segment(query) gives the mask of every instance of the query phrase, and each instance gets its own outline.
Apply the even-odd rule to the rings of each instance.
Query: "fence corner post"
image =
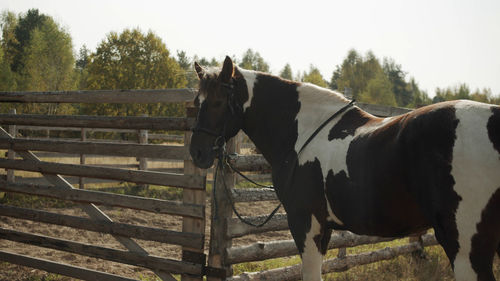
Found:
[[[228,236],[229,223],[233,214],[231,203],[233,200],[227,196],[231,196],[231,192],[225,192],[223,188],[233,189],[235,185],[235,175],[228,167],[224,165],[224,177],[222,177],[222,173],[218,173],[217,180],[212,187],[218,186],[214,194],[216,195],[211,197],[211,220],[209,254],[208,264],[210,267],[223,269],[226,273],[226,277],[232,276],[233,272],[231,264],[228,264],[227,259],[227,249],[232,246],[232,238]],[[237,147],[237,138],[233,138],[227,142],[227,153],[232,153],[236,151]],[[207,276],[207,281],[216,281],[225,280],[224,278]]]
[[[205,178],[205,186],[202,190],[186,189],[188,188],[183,189],[183,203],[191,204],[206,205],[206,176]],[[182,260],[185,261],[205,265],[206,263],[206,256],[204,253],[204,246],[199,248],[182,247]],[[195,218],[183,217],[182,230],[184,232],[200,233],[205,237],[205,225],[206,221],[205,218]],[[184,161],[184,175],[206,175],[205,171],[195,167],[195,166],[187,154]],[[182,281],[203,281],[203,276],[195,276],[184,274],[180,276]],[[186,153],[187,153],[190,143],[192,133],[189,131],[184,132],[184,145]],[[191,103],[186,103],[187,118],[191,118],[197,115]]]

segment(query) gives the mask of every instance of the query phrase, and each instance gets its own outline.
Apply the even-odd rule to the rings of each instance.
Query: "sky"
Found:
[[[414,77],[421,87],[432,97],[436,88],[452,87],[465,82],[473,89],[490,88],[495,95],[500,95],[500,0],[420,0],[416,1],[398,0],[357,0],[329,1],[309,0],[305,1],[255,0],[250,1],[230,0],[179,0],[175,1],[127,0],[87,0],[83,1],[63,0],[0,0],[0,10],[8,10],[16,13],[25,12],[31,8],[37,8],[43,13],[50,15],[72,35],[75,52],[84,44],[93,51],[110,31],[120,32],[126,28],[139,28],[144,32],[151,30],[161,38],[173,55],[180,51],[185,51],[189,57],[195,55],[221,60],[227,55],[241,57],[248,48],[258,52],[270,66],[271,72],[278,74],[288,62],[294,71],[307,71],[312,64],[319,69],[325,79],[329,81],[336,66],[342,63],[348,51],[353,48],[364,54],[370,50],[379,58],[392,57],[410,77]]]

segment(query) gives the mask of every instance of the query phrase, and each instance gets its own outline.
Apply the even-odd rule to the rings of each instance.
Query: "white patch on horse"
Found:
[[[247,108],[251,105],[251,101],[253,97],[253,90],[257,75],[255,71],[238,68],[238,70],[243,76],[246,82],[248,90],[248,99],[243,105],[243,109],[245,112]]]
[[[310,230],[306,233],[306,237],[304,243],[304,251],[302,254],[302,275],[304,281],[321,281],[321,268],[323,256],[317,246],[313,238],[320,234],[321,228],[320,224],[313,214],[311,217],[311,226]]]
[[[489,105],[468,101],[461,101],[456,104],[456,116],[459,121],[456,131],[456,139],[453,151],[452,169],[451,173],[456,183],[454,189],[461,197],[456,214],[456,220],[458,232],[459,251],[454,262],[456,280],[476,280],[477,276],[472,267],[469,256],[471,249],[471,239],[477,231],[476,225],[481,221],[481,214],[492,195],[498,187],[500,176],[497,168],[500,164],[497,152],[489,139],[487,129],[487,122],[492,113]]]
[[[299,94],[300,110],[297,116],[298,128],[299,135],[295,147],[296,152],[298,152],[309,136],[326,120],[333,114],[350,102],[338,93],[307,83],[305,83],[297,88]],[[347,173],[346,156],[349,145],[353,137],[349,136],[344,139],[333,142],[328,141],[329,129],[340,119],[343,114],[338,115],[331,123],[318,133],[301,154],[298,159],[299,165],[303,165],[308,162],[318,159],[321,166],[323,176],[325,181],[329,170],[332,170],[337,173],[343,170]],[[334,214],[331,206],[329,200],[326,200],[327,203],[328,215],[327,219],[343,226],[343,222]]]

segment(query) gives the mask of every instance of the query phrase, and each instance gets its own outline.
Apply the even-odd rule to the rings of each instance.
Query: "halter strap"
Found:
[[[349,108],[354,105],[355,101],[353,98],[347,105],[346,105],[340,109],[331,116],[320,125],[310,136],[304,143],[300,149],[297,154],[297,159],[301,153],[305,148],[324,127],[335,118],[341,114]]]

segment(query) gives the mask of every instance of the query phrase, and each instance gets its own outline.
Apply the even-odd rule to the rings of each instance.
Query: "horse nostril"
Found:
[[[197,157],[195,158],[199,160],[200,158],[201,160],[202,154],[201,150],[197,150],[196,153],[195,157]]]

